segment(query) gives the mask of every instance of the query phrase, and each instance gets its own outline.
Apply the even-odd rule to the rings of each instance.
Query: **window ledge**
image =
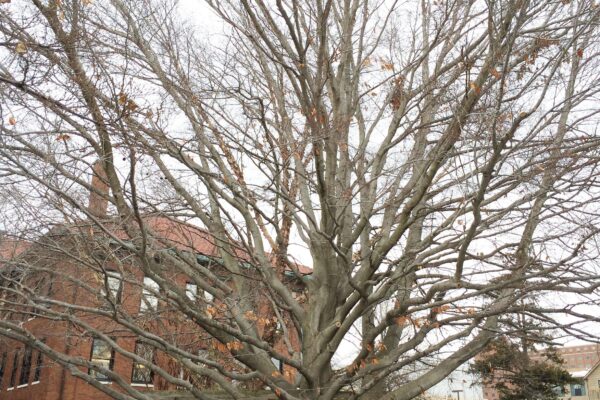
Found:
[[[7,388],[7,391],[11,391],[14,390],[14,387],[11,387]]]
[[[112,385],[112,381],[106,381],[98,380],[99,383],[105,385]]]
[[[31,385],[35,385],[40,383],[39,379],[38,381],[35,381],[31,383]]]
[[[154,386],[153,384],[137,383],[131,383],[131,386],[138,387],[144,387],[153,388]]]
[[[17,388],[23,388],[29,385],[27,384],[21,384],[23,385],[19,385],[15,388],[19,389]]]

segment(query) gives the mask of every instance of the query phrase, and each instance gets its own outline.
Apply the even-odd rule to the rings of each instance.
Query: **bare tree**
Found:
[[[233,382],[262,382],[283,398],[330,399],[345,390],[350,398],[409,399],[417,396],[478,353],[499,334],[511,331],[503,321],[520,314],[586,340],[598,339],[583,323],[597,319],[599,199],[598,169],[600,165],[598,31],[600,9],[592,0],[504,1],[239,0],[205,1],[201,14],[222,24],[223,31],[204,37],[197,25],[181,17],[182,9],[168,1],[15,0],[0,6],[0,85],[1,107],[0,174],[4,190],[19,200],[5,202],[14,236],[42,243],[54,261],[30,255],[7,264],[25,273],[8,277],[3,289],[22,300],[2,302],[3,312],[68,323],[71,329],[104,338],[115,350],[199,398],[212,398],[197,385],[176,375],[182,368],[193,377],[207,379],[236,397],[240,391]],[[150,323],[113,300],[105,264],[126,265],[132,257],[158,286],[148,289],[170,311]],[[102,277],[104,306],[93,307],[42,293],[40,281],[22,278],[40,272],[62,275],[55,260],[67,260]],[[112,377],[117,386],[101,385],[82,368],[95,366],[42,342],[15,319],[0,321],[0,336],[26,342],[114,398],[147,399],[147,395],[104,367],[97,370]],[[160,252],[169,238],[147,219],[148,215],[187,221],[211,233],[220,270],[196,262],[191,251]],[[192,336],[228,347],[220,356],[198,355],[153,324],[169,324],[169,318],[186,320]],[[172,370],[140,358],[109,338],[115,327],[141,338],[171,358]],[[212,297],[201,307],[186,300],[186,293],[168,279],[173,270],[188,276]],[[255,311],[263,295],[279,323],[277,337],[257,321]],[[99,214],[87,204],[88,191],[110,203],[108,215]],[[89,293],[97,290],[81,274],[59,277]],[[102,161],[101,179],[110,193],[90,184],[92,163]],[[410,370],[410,376],[391,389],[385,386],[386,377]],[[284,364],[289,375],[278,373],[272,359]],[[303,263],[313,269],[309,276],[299,271]],[[141,287],[138,276],[122,278]],[[346,362],[331,361],[344,352]]]

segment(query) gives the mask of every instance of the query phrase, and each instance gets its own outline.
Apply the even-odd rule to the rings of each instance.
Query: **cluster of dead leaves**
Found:
[[[413,318],[409,315],[396,317],[395,322],[398,326],[402,327],[406,326],[410,324],[417,328],[430,325],[436,328],[440,328],[440,323],[436,321],[431,320],[426,317],[421,317]],[[443,305],[441,306],[433,307],[431,310],[433,314],[437,314],[444,313],[450,311],[452,307],[449,305]],[[464,310],[457,306],[456,311],[463,312]],[[474,309],[472,313],[471,310],[473,309],[469,309],[464,312],[470,313],[468,314],[474,313]]]
[[[327,120],[327,116],[325,112],[319,112],[316,107],[313,107],[310,111],[309,116],[313,118],[312,119],[317,121],[320,124],[325,124]]]
[[[474,91],[477,95],[481,94],[481,87],[476,84],[475,82],[471,81],[469,84],[469,88]]]
[[[251,321],[257,321],[258,319],[258,318],[254,312],[255,311],[250,310],[245,312],[245,318]]]
[[[206,308],[206,312],[210,319],[214,318],[217,315],[218,311],[215,306],[207,306]]]
[[[128,114],[135,111],[139,108],[135,101],[129,98],[127,94],[123,92],[121,92],[118,96],[118,104],[122,106],[125,113]]]
[[[546,37],[537,37],[534,42],[534,47],[538,49],[541,49],[548,48],[555,45],[559,45],[559,40]]]
[[[537,37],[534,41],[532,46],[530,52],[524,55],[524,60],[526,64],[534,64],[540,52],[541,51],[550,47],[559,45],[559,40],[546,37]]]
[[[240,350],[244,348],[244,345],[239,341],[234,341],[226,343],[226,347],[228,350],[232,350],[235,351]]]
[[[389,62],[382,62],[381,67],[381,69],[388,71],[392,71],[394,68],[394,67],[393,63]]]
[[[404,90],[404,77],[400,76],[394,79],[393,83],[391,96],[390,101],[391,107],[395,110],[399,109],[401,105],[405,95]]]
[[[459,313],[463,313],[469,315],[474,315],[477,313],[476,309],[472,308],[468,308],[456,307],[457,312]]]
[[[213,342],[213,347],[218,351],[222,353],[228,353],[231,351],[235,351],[243,349],[244,346],[242,342],[236,340],[230,342],[224,343],[217,341]]]
[[[15,52],[20,55],[26,54],[28,50],[28,47],[26,43],[21,41],[17,43],[17,44],[15,47]]]
[[[441,306],[432,308],[432,311],[437,314],[445,312],[451,309],[450,305],[443,305]]]
[[[255,313],[254,311],[250,310],[244,313],[245,318],[250,321],[253,321],[266,326],[267,325],[273,325],[277,323],[278,321],[277,317],[267,318],[269,317],[258,317]]]
[[[287,369],[285,369],[283,373],[283,374],[277,370],[272,372],[271,375],[271,376],[275,378],[282,377],[282,375],[285,379],[290,380],[292,379],[294,374],[293,373],[291,370]]]
[[[380,361],[377,357],[374,357],[369,360],[368,361],[363,359],[358,363],[354,363],[346,367],[346,370],[347,374],[352,375],[360,369],[366,368],[368,364],[369,363],[373,365],[377,365],[381,362]]]
[[[394,67],[394,64],[390,61],[384,58],[380,57],[367,57],[362,61],[361,66],[365,68],[374,65],[374,63],[378,63],[380,66],[382,70],[389,71],[393,71]]]
[[[397,325],[401,327],[408,326],[406,325],[412,324],[416,328],[426,327],[430,325],[435,328],[439,328],[441,326],[439,322],[435,321],[430,321],[427,317],[416,318],[412,318],[404,316],[405,317],[399,317],[395,320]]]

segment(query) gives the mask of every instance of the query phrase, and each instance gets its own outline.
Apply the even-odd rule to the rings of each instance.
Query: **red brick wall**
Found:
[[[7,391],[12,365],[12,359],[15,349],[23,349],[23,344],[8,342],[0,343],[0,355],[4,349],[10,351],[3,379],[0,383],[0,400],[77,400],[82,399],[107,400],[111,398],[86,382],[73,376],[59,365],[45,358],[40,383]],[[45,338],[48,345],[58,351],[89,360],[92,340],[79,331],[67,333],[67,325],[62,322],[52,322],[39,318],[24,322],[25,327],[38,337]],[[158,313],[152,313],[153,320],[147,322],[148,329],[160,332],[163,338],[172,334],[180,345],[201,342],[205,346],[211,346],[215,344],[214,340],[207,340],[208,336],[187,318],[178,317],[178,313],[168,310],[165,304],[159,303]],[[83,306],[94,306],[99,303],[95,294],[65,279],[57,278],[53,283],[53,298],[76,303]],[[138,283],[124,283],[121,306],[132,315],[137,315],[141,301],[143,273],[135,265],[126,266],[126,275]],[[100,283],[92,271],[86,270],[67,264],[53,266],[65,276],[72,274],[93,287],[100,288]],[[117,353],[115,359],[113,371],[122,376],[125,381],[130,382],[132,367],[132,361]],[[109,319],[93,315],[87,316],[78,316],[93,326],[107,332],[118,326]],[[129,351],[133,352],[136,339],[131,336],[117,334],[117,343]],[[273,314],[267,301],[259,298],[256,316],[272,318]],[[188,277],[179,273],[173,273],[170,279],[184,290]],[[290,340],[295,348],[299,348],[299,340],[291,324],[286,324],[292,333]],[[155,377],[156,388],[173,389],[172,385],[168,385]],[[166,367],[168,362],[167,358],[158,354],[156,360],[161,367]],[[294,370],[286,366],[284,374],[289,381],[294,378]],[[258,331],[262,334],[265,323],[260,319],[256,321]],[[280,339],[275,348],[285,354],[285,346]],[[20,372],[20,358],[17,373],[17,382]],[[118,385],[113,383],[111,387],[118,390]],[[35,364],[36,350],[31,364]],[[34,375],[32,367],[30,381]]]

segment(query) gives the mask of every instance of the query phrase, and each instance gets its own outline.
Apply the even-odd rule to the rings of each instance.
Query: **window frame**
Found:
[[[115,357],[115,349],[106,341],[102,339],[98,338],[92,338],[90,353],[89,362],[95,365],[94,360],[108,361],[108,370],[113,371],[114,367]],[[106,346],[110,348],[110,359],[94,357],[94,345],[97,341],[99,342],[103,342]],[[97,381],[102,382],[112,382],[112,379],[108,376],[100,378],[97,374],[103,374],[89,366],[88,371],[88,375],[93,376]]]
[[[144,276],[142,284],[142,291],[139,311],[142,313],[154,312],[158,311],[159,300],[159,296],[151,291],[149,290],[153,290],[156,292],[160,292],[160,286],[155,280],[148,276]],[[151,282],[151,284],[147,283]],[[155,285],[155,287],[151,286]]]
[[[154,376],[154,372],[152,369],[141,363],[133,362],[132,365],[131,380],[131,384],[134,385],[149,387],[153,387]],[[147,362],[153,364],[155,359],[155,349],[150,344],[140,341],[136,341],[135,345],[134,352],[137,356],[144,358]],[[149,374],[147,381],[142,381],[135,378],[137,370],[147,370]],[[151,358],[147,359],[144,354],[140,354],[140,347],[145,346],[151,351]]]

